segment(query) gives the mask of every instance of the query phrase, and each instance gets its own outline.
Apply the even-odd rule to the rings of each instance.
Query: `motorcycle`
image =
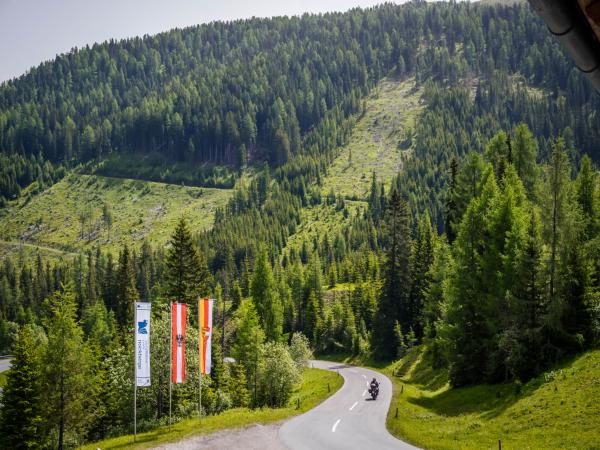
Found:
[[[374,384],[372,384],[369,389],[368,392],[371,394],[372,400],[376,400],[379,393],[379,386]]]

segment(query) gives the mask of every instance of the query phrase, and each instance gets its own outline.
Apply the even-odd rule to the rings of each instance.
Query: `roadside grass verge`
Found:
[[[302,375],[302,380],[292,393],[288,406],[276,409],[266,408],[253,410],[244,408],[231,409],[219,415],[209,416],[184,420],[172,425],[170,433],[168,426],[160,427],[152,431],[138,434],[135,445],[133,441],[133,435],[127,435],[94,443],[81,447],[83,450],[110,449],[140,449],[181,440],[192,436],[212,433],[224,429],[230,429],[239,428],[256,424],[266,424],[276,422],[308,411],[336,392],[343,385],[343,379],[339,374],[325,370],[306,368]]]
[[[395,435],[423,447],[433,449],[497,449],[499,439],[504,449],[600,449],[600,350],[590,351],[568,360],[524,384],[512,383],[455,388],[451,388],[447,382],[447,370],[433,370],[428,354],[421,349],[415,349],[400,361],[387,367],[384,372],[393,379],[395,391],[387,421],[388,429]],[[398,407],[398,418],[394,416]]]

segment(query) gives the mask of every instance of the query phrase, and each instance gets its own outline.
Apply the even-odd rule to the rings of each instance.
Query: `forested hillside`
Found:
[[[131,385],[126,380],[131,367],[129,326],[134,300],[153,301],[157,347],[167,335],[167,303],[176,298],[194,311],[198,295],[215,297],[214,372],[202,380],[202,411],[215,415],[231,407],[286,406],[301,363],[310,352],[351,354],[391,361],[422,343],[435,367],[448,369],[451,386],[528,380],[567,357],[597,346],[600,332],[600,157],[600,100],[527,6],[416,1],[332,14],[213,23],[74,51],[0,86],[0,137],[2,213],[0,227],[11,240],[60,239],[68,251],[87,251],[63,259],[6,255],[0,266],[0,354],[14,349],[31,369],[28,377],[12,381],[11,399],[18,400],[20,383],[34,390],[28,417],[32,439],[53,443],[61,426],[52,417],[65,408],[55,387],[48,406],[42,407],[42,387],[50,388],[54,372],[75,367],[71,353],[62,369],[49,363],[56,355],[49,342],[67,342],[82,362],[69,378],[84,395],[66,406],[68,446],[130,432]],[[153,388],[144,393],[140,422],[146,430],[165,423],[168,369],[165,355],[155,355]],[[185,387],[174,394],[178,419],[195,413],[194,389]],[[173,195],[169,218],[150,228],[153,208]],[[256,375],[287,380],[274,399],[265,384],[253,387]],[[234,189],[212,190],[104,178],[110,176]],[[9,413],[0,416],[0,432],[9,437],[16,426]],[[78,382],[94,372],[98,392],[87,392]],[[224,355],[235,357],[235,365],[220,364]],[[86,220],[86,199],[96,208]],[[119,235],[111,239],[114,213]],[[80,413],[86,409],[98,412],[93,418]],[[68,172],[66,179],[44,192]]]
[[[551,124],[564,128],[565,114],[581,120],[582,111],[598,104],[578,73],[572,70],[556,43],[548,36],[544,25],[533,17],[526,7],[502,7],[431,5],[415,2],[405,6],[387,5],[370,9],[295,18],[258,19],[205,25],[124,41],[103,43],[63,55],[0,87],[0,152],[9,155],[19,154],[35,168],[45,162],[68,165],[105,159],[110,153],[156,154],[168,161],[185,161],[197,164],[225,164],[237,167],[264,159],[275,166],[285,163],[292,154],[301,152],[305,132],[326,120],[328,113],[341,107],[341,119],[360,109],[360,100],[382,76],[394,68],[398,75],[416,74],[421,83],[430,78],[450,85],[467,78],[471,87],[482,78],[481,98],[489,91],[487,81],[494,73],[521,74],[526,83],[544,87],[553,100],[541,100],[524,110],[515,104],[511,119],[523,114],[551,123],[539,125],[547,135]],[[8,199],[37,177],[25,176],[22,162],[2,176],[2,195]],[[584,119],[573,129],[577,146],[587,151],[599,131]],[[559,114],[536,114],[537,107],[552,106]],[[552,103],[564,91],[566,105]],[[334,150],[325,145],[319,148],[321,154]],[[491,92],[493,104],[500,93]],[[326,127],[340,126],[339,119]],[[204,181],[205,173],[196,182]]]

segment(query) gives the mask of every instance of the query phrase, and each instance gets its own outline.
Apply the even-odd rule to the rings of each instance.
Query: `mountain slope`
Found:
[[[366,199],[370,190],[372,172],[376,172],[378,180],[389,189],[392,179],[400,171],[403,161],[411,147],[415,119],[423,107],[420,98],[422,90],[416,86],[413,78],[402,81],[392,78],[386,78],[376,85],[366,100],[366,111],[356,124],[349,142],[341,148],[338,155],[328,169],[322,184],[322,194],[327,195],[332,191],[337,195],[354,199]]]
[[[138,246],[144,238],[156,245],[165,245],[173,227],[180,216],[184,215],[192,222],[194,231],[201,231],[212,226],[216,209],[224,206],[234,190],[188,187],[150,182],[85,175],[71,174],[47,190],[29,200],[25,198],[6,209],[0,217],[0,233],[5,241],[22,242],[65,251],[76,251],[94,248],[99,245],[109,249],[115,249],[125,244]],[[105,207],[110,211],[112,225],[102,218]]]

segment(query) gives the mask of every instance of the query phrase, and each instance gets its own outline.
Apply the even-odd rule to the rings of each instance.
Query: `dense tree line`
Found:
[[[14,200],[20,196],[23,188],[31,185],[35,182],[35,186],[27,192],[30,195],[34,195],[39,192],[50,186],[64,176],[65,171],[62,166],[56,166],[39,156],[33,155],[27,157],[20,154],[6,154],[0,153],[0,207],[4,207],[8,200]]]

